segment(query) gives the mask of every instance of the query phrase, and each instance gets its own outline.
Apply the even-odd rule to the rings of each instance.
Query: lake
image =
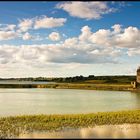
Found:
[[[127,110],[136,109],[140,109],[140,94],[136,93],[127,92],[121,91],[104,91],[90,90],[68,89],[53,89],[41,88],[19,89],[11,89],[1,88],[0,91],[0,116],[18,115],[29,114],[63,114],[86,113],[99,112],[112,111]]]

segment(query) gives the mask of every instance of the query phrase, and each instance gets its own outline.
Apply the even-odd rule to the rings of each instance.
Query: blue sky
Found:
[[[136,69],[140,64],[140,17],[139,19],[140,11],[140,2],[98,2],[100,1],[92,2],[77,2],[71,1],[67,2],[65,1],[61,2],[40,1],[36,2],[0,2],[0,73],[0,77],[36,77],[40,76],[53,77],[60,77],[80,75],[88,76],[92,74],[97,75],[130,75],[135,74]]]

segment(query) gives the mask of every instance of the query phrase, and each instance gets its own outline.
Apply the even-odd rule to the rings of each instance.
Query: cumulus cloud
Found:
[[[120,33],[122,31],[121,26],[120,24],[116,24],[111,27],[114,29],[114,33]]]
[[[29,30],[30,29],[34,29],[47,28],[51,28],[63,26],[64,24],[67,20],[66,18],[58,18],[43,16],[39,16],[41,17],[35,17],[30,19],[26,19],[20,20],[18,25],[19,29],[18,32],[25,32]]]
[[[140,46],[140,30],[136,27],[129,26],[128,28],[125,28],[123,32],[117,35],[116,36],[114,39],[115,45],[122,47],[129,48],[137,47]]]
[[[83,41],[87,41],[91,35],[92,33],[90,27],[86,26],[84,26],[83,28],[82,26],[81,32],[82,32],[80,36],[79,37],[80,40]]]
[[[13,39],[19,36],[18,35],[18,34],[15,29],[16,27],[16,25],[12,24],[0,24],[0,40],[8,40]]]
[[[20,20],[18,27],[19,27],[19,32],[25,32],[32,28],[33,22],[33,20],[31,19],[22,19],[24,20]]]
[[[40,16],[42,17],[37,17],[29,19],[25,19],[19,20],[19,23],[17,25],[13,24],[0,24],[0,40],[7,40],[14,39],[18,37],[21,38],[21,36],[23,40],[26,40],[33,39],[37,41],[41,40],[43,39],[39,36],[34,37],[30,34],[28,32],[29,29],[35,30],[33,29],[47,28],[51,28],[63,26],[64,24],[67,20],[66,18],[56,18],[44,16]],[[60,40],[60,36],[59,34],[54,32],[55,33],[52,33],[49,37],[51,40],[56,41]]]
[[[92,34],[89,39],[90,39],[91,42],[97,44],[101,46],[109,46],[110,44],[111,38],[110,40],[111,31],[109,30],[101,29],[100,28],[97,32],[93,33]]]
[[[106,2],[99,2],[95,1],[97,2],[65,2],[58,4],[57,4],[56,8],[61,9],[62,9],[67,12],[72,16],[80,18],[84,18],[89,20],[90,19],[100,19],[104,13],[105,14],[110,13],[115,11],[115,8],[109,8]]]
[[[53,41],[59,41],[61,37],[60,38],[60,34],[56,32],[51,32],[53,33],[49,34],[49,39]]]
[[[45,67],[49,64],[67,64],[73,63],[84,64],[88,64],[111,63],[119,63],[119,58],[124,54],[124,50],[125,48],[125,55],[127,52],[128,56],[132,56],[138,54],[140,54],[140,31],[138,28],[134,27],[129,27],[123,28],[118,25],[114,25],[113,28],[107,29],[100,29],[95,32],[92,32],[90,27],[84,25],[81,29],[81,33],[79,36],[75,37],[68,38],[61,42],[50,44],[45,44],[23,45],[16,46],[6,45],[0,45],[0,64],[3,68],[3,65],[7,66],[10,65],[17,67],[18,64],[22,64],[23,67],[23,64],[25,68],[27,66],[34,67]],[[26,32],[23,37],[24,40],[31,39],[30,33]],[[56,40],[57,36],[56,39],[53,35],[53,39]]]
[[[73,38],[69,38],[65,40],[64,45],[68,47],[77,46],[78,40],[78,38],[74,37]]]
[[[23,35],[22,39],[23,37],[23,40],[28,40],[32,39],[32,36],[27,32]]]
[[[34,25],[35,30],[36,29],[45,28],[50,28],[63,26],[67,19],[65,18],[56,18],[44,16],[45,17],[36,18]]]
[[[14,62],[14,55],[15,55],[17,51],[17,47],[16,46],[8,45],[0,45],[0,64],[6,64],[10,62]]]
[[[44,66],[49,63],[59,63],[57,64],[66,63],[84,63],[82,64],[90,63],[88,64],[95,63],[115,63],[115,62],[112,57],[114,57],[117,52],[116,52],[112,49],[95,49],[92,44],[83,44],[80,42],[75,43],[74,39],[70,39],[72,40],[67,40],[62,44],[52,44],[28,45],[12,46],[8,45],[2,46],[1,44],[0,49],[0,63],[3,64],[9,64],[16,65],[20,63],[24,64],[25,66],[29,65],[33,67],[40,67],[40,65],[44,65]],[[76,44],[73,46],[71,46],[71,44]],[[92,53],[95,52],[97,53]]]
[[[0,40],[8,40],[13,39],[19,36],[18,35],[15,31],[0,31]]]
[[[121,25],[117,25],[119,24],[112,26],[113,30],[109,29],[100,29],[97,31],[92,33],[90,37],[89,38],[90,41],[95,44],[99,45],[103,47],[108,47],[125,48],[134,48],[140,46],[140,30],[136,27],[134,27],[130,26],[125,28],[121,28]]]
[[[16,25],[14,24],[0,24],[0,31],[14,31],[16,27]]]

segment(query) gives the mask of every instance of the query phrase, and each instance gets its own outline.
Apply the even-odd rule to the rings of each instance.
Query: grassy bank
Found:
[[[54,88],[58,88],[71,89],[81,89],[96,90],[107,90],[122,91],[128,91],[132,90],[132,86],[129,84],[97,84],[83,83],[58,83],[60,84],[56,84],[55,83]]]
[[[33,84],[35,85],[31,84],[0,84],[0,88],[51,88],[66,89],[81,89],[96,90],[107,90],[122,91],[128,91],[132,90],[132,85],[128,84],[106,84],[102,83],[104,84],[100,83],[102,84],[97,83],[99,84],[91,83],[55,83],[51,84],[35,84],[37,85]]]
[[[101,125],[118,124],[122,124],[127,123],[131,124],[135,123],[140,124],[140,110],[135,110],[137,111],[129,111],[109,112],[96,113],[86,114],[80,114],[56,115],[28,115],[22,116],[8,117],[0,118],[0,138],[10,138],[18,137],[19,134],[24,132],[41,131],[45,131],[60,130],[67,127],[72,128],[88,127],[92,127],[96,125]]]

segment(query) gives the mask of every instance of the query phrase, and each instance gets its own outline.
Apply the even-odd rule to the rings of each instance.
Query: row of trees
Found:
[[[59,78],[61,77],[55,78],[39,77],[35,78],[31,77],[25,78],[14,78],[4,79],[0,78],[0,80],[11,80],[26,81],[40,81],[55,82],[82,82],[88,80],[103,80],[107,82],[108,83],[115,83],[120,82],[118,83],[126,82],[124,83],[128,82],[129,83],[130,81],[134,81],[136,80],[136,76],[122,76],[124,75],[120,76],[98,76],[90,75],[86,77],[85,77],[81,75],[80,76],[68,77],[63,77]]]
[[[81,75],[80,76],[68,77],[59,78],[58,76],[58,78],[54,78],[40,77],[35,78],[31,77],[25,78],[15,78],[3,79],[1,78],[0,80],[11,80],[26,81],[41,81],[56,82],[76,82],[88,80],[93,80],[94,79],[94,75],[90,75],[87,77],[85,77]]]
[[[94,79],[94,75],[90,75],[87,77],[85,77],[81,75],[79,76],[72,77],[60,78],[56,78],[52,79],[52,81],[57,82],[81,82],[87,80],[93,80]]]

